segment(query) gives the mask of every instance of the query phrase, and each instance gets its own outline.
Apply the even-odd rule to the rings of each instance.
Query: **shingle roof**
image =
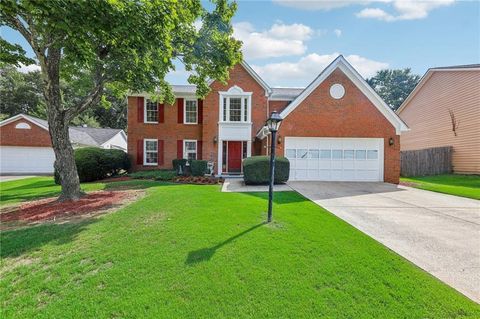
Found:
[[[276,88],[272,88],[272,93],[270,97],[270,98],[274,99],[283,100],[283,99],[288,100],[292,100],[294,99],[304,91],[304,88],[292,88],[282,87],[278,87]]]
[[[194,85],[171,85],[172,89],[174,93],[182,93],[195,94],[196,92],[196,86]]]
[[[73,142],[79,143],[85,145],[91,145],[92,141],[95,145],[99,146],[103,144],[109,140],[123,130],[119,129],[102,128],[80,127],[70,127],[69,129],[70,137]]]
[[[123,130],[119,129],[101,128],[83,127],[79,127],[69,126],[69,133],[71,142],[75,144],[79,144],[89,146],[99,146],[106,142]],[[42,119],[29,115],[22,115],[30,120],[48,129],[48,123],[46,120]]]
[[[291,87],[293,88],[285,87],[278,87],[276,88],[271,88],[272,92],[270,97],[273,99],[282,100],[292,100],[298,96],[305,88],[299,88]],[[172,89],[174,93],[179,94],[196,94],[196,85],[171,85]]]

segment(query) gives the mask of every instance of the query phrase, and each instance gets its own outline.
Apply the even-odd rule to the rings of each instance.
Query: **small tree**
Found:
[[[174,98],[171,88],[164,79],[168,72],[175,69],[173,61],[180,58],[187,71],[193,72],[187,81],[197,85],[197,94],[204,97],[209,91],[207,79],[226,81],[229,69],[241,60],[241,43],[232,37],[233,32],[231,21],[237,4],[221,0],[212,0],[215,9],[208,11],[202,7],[200,0],[167,1],[153,0],[80,1],[76,0],[5,0],[0,2],[0,25],[5,25],[18,31],[32,47],[36,60],[29,59],[21,47],[0,39],[0,59],[5,62],[30,64],[37,61],[40,66],[50,134],[56,158],[54,166],[61,176],[62,193],[59,200],[76,200],[82,195],[68,131],[69,123],[78,115],[100,101],[106,86],[114,86],[118,89],[151,92],[160,100],[172,103]],[[91,75],[88,92],[80,99],[73,101],[65,101],[60,84],[60,78],[75,79],[81,71]],[[194,25],[200,21],[203,25],[197,30]]]
[[[420,80],[420,75],[412,74],[410,68],[406,68],[404,69],[387,69],[378,71],[374,77],[367,79],[367,83],[378,93],[391,109],[395,110],[398,109],[403,102],[413,90]]]

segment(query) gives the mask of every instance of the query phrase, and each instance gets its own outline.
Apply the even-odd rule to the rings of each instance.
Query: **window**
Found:
[[[332,158],[335,159],[342,159],[343,157],[343,151],[341,150],[332,150]]]
[[[366,150],[356,150],[355,153],[355,159],[360,160],[365,160],[366,156]]]
[[[221,103],[220,108],[221,114],[221,118],[223,122],[237,122],[248,123],[250,120],[250,109],[251,99],[249,95],[248,97],[242,96],[221,96]]]
[[[150,100],[146,99],[145,112],[145,123],[158,123],[158,103]]]
[[[344,150],[344,159],[354,159],[354,150]]]
[[[320,150],[320,158],[323,159],[330,159],[331,157],[331,150],[327,150],[324,149]]]
[[[190,100],[186,99],[184,103],[184,124],[197,124],[198,122],[198,113],[197,100]]]
[[[294,149],[287,149],[286,152],[286,156],[287,158],[291,158],[292,159],[296,157],[296,150]]]
[[[241,119],[242,109],[242,100],[239,98],[230,98],[229,101],[229,121],[234,122],[240,122],[242,118]]]
[[[145,139],[144,142],[144,165],[157,165],[158,163],[158,140],[154,139]]]
[[[184,140],[184,159],[195,160],[196,160],[197,154],[197,141],[195,140]]]
[[[297,158],[299,158],[303,159],[307,158],[307,150],[305,149],[297,149]]]
[[[378,159],[378,150],[368,150],[367,153],[367,159]]]
[[[314,149],[310,149],[309,151],[308,158],[319,158],[319,150]]]

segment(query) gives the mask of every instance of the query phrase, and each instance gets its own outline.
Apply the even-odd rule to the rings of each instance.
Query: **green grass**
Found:
[[[418,188],[436,192],[444,193],[459,196],[476,199],[480,199],[480,175],[463,175],[449,174],[447,175],[443,175],[401,178],[401,182],[415,183],[411,186]]]
[[[3,182],[0,183],[0,205],[11,204],[23,201],[26,201],[44,197],[50,197],[60,195],[60,186],[54,183],[53,177],[34,177],[30,178]],[[82,190],[87,191],[91,191],[104,189],[105,185],[104,183],[84,183],[82,186]]]
[[[141,171],[130,173],[127,175],[129,176],[136,179],[151,179],[165,181],[170,181],[177,176],[176,172],[173,170],[143,170],[145,171]]]
[[[274,207],[274,224],[264,225],[267,193],[221,193],[219,186],[175,185],[149,181],[122,183],[122,186],[146,187],[147,196],[121,210],[79,223],[50,224],[4,232],[1,237],[1,272],[0,281],[2,318],[296,318],[480,318],[480,306],[465,297],[336,217],[294,192],[276,193]]]

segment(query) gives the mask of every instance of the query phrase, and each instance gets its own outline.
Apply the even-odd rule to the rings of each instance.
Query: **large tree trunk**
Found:
[[[73,148],[70,142],[68,127],[68,123],[57,114],[57,117],[52,119],[49,116],[49,129],[51,138],[56,160],[55,161],[54,166],[59,175],[62,188],[62,192],[59,198],[60,201],[71,200],[78,200],[83,194],[80,188],[80,184],[75,161]]]
[[[77,169],[75,161],[73,148],[70,142],[69,132],[70,114],[62,106],[60,84],[60,76],[59,72],[61,52],[60,48],[50,48],[48,51],[48,61],[45,66],[46,71],[42,68],[45,83],[44,94],[46,101],[50,136],[56,160],[55,159],[54,166],[59,175],[62,188],[61,194],[59,198],[60,201],[71,200],[78,200],[82,195]]]

